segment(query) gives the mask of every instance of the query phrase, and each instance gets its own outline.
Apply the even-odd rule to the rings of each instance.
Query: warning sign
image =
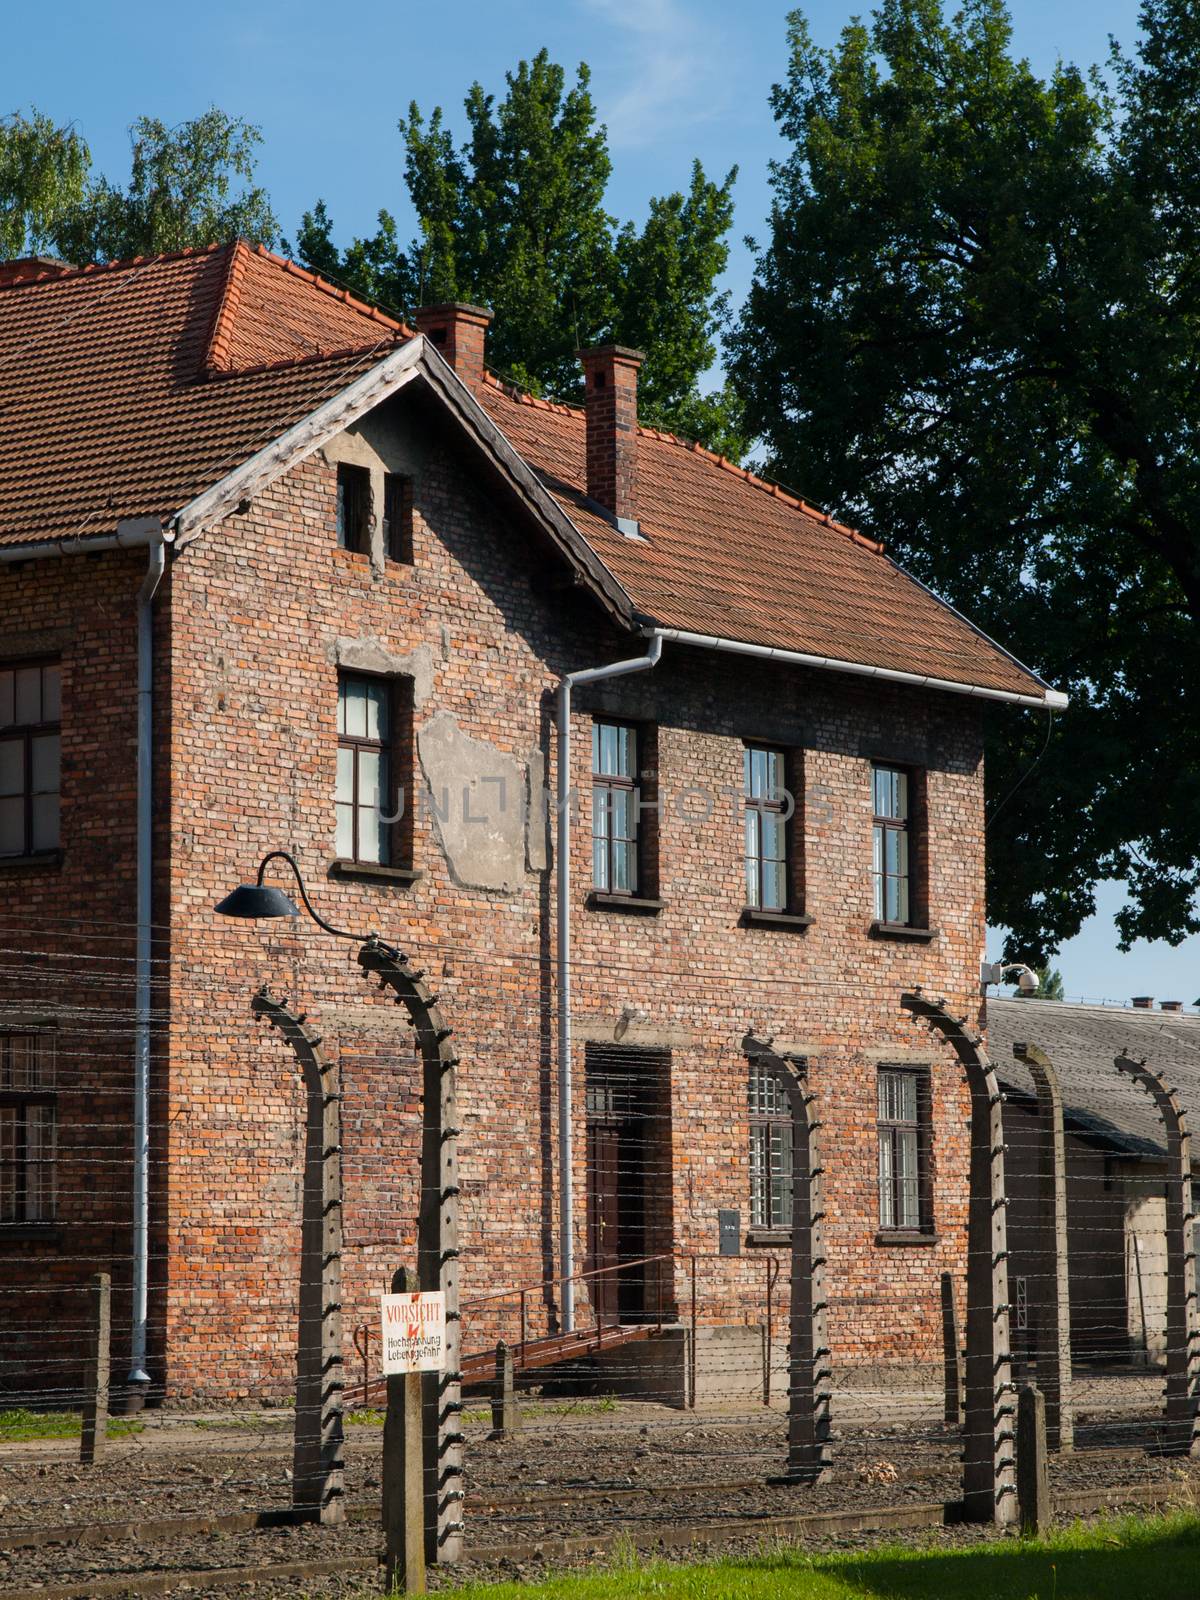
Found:
[[[443,1370],[445,1366],[445,1296],[443,1291],[386,1295],[381,1295],[382,1339],[382,1372],[386,1375]]]

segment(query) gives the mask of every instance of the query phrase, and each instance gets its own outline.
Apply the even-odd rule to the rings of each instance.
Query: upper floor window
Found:
[[[368,468],[341,463],[337,466],[337,545],[349,551],[367,553],[369,548],[370,490],[370,474]]]
[[[43,663],[0,668],[0,856],[24,856],[57,849],[60,842],[60,729],[61,669],[57,663]]]
[[[876,765],[872,772],[874,813],[873,840],[874,915],[877,922],[906,925],[911,921],[910,836],[910,777],[906,771],[895,767]]]
[[[635,895],[639,892],[638,830],[639,810],[637,729],[625,724],[597,720],[593,725],[592,789],[593,807],[593,888],[603,893]]]
[[[790,1229],[792,1222],[792,1113],[787,1086],[779,1070],[758,1059],[750,1062],[749,1105],[751,1200],[751,1228],[766,1230]]]
[[[342,860],[389,865],[391,857],[391,820],[394,814],[392,694],[387,679],[343,673],[338,684],[338,744],[336,790],[336,854]]]
[[[384,509],[383,528],[384,548],[388,558],[396,562],[411,564],[414,560],[413,541],[413,486],[411,478],[396,474],[386,474],[384,481]]]
[[[52,1222],[55,1208],[55,1169],[56,1109],[53,1032],[39,1031],[0,1033],[0,1224]]]
[[[752,909],[783,912],[789,909],[789,803],[785,777],[786,759],[782,751],[759,746],[747,746],[744,752],[745,843],[746,905]]]
[[[929,1175],[930,1113],[928,1073],[924,1070],[883,1066],[878,1071],[878,1110],[877,1114],[879,1213],[881,1230],[925,1231],[932,1225]]]

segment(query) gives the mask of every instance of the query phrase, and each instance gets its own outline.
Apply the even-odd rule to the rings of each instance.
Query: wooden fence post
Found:
[[[382,1494],[386,1564],[385,1593],[422,1594],[426,1592],[422,1373],[390,1374],[387,1379],[387,1405],[383,1439]],[[390,1287],[393,1294],[411,1294],[417,1291],[417,1275],[409,1268],[396,1270]]]
[[[495,1385],[492,1400],[492,1438],[508,1438],[521,1427],[520,1412],[516,1403],[513,1356],[510,1347],[503,1341],[498,1341],[496,1348],[496,1362]]]
[[[83,1410],[80,1444],[80,1463],[91,1464],[103,1451],[106,1433],[110,1363],[110,1314],[111,1280],[107,1273],[98,1273],[93,1277],[87,1290],[89,1356],[85,1364]]]
[[[1043,1534],[1049,1529],[1051,1510],[1048,1473],[1045,1397],[1035,1384],[1023,1385],[1019,1395],[1016,1438],[1017,1486],[1022,1534],[1029,1536]]]

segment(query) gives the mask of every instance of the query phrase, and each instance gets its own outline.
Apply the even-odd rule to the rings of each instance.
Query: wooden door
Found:
[[[588,1272],[605,1270],[601,1276],[588,1279],[588,1294],[600,1324],[613,1324],[619,1320],[619,1274],[616,1270],[620,1257],[620,1124],[614,1119],[596,1120],[588,1123],[587,1178]]]

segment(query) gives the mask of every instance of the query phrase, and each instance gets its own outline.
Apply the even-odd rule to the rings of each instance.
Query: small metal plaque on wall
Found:
[[[724,1257],[740,1255],[741,1235],[740,1211],[731,1209],[720,1209],[718,1213],[719,1233],[719,1254]]]

